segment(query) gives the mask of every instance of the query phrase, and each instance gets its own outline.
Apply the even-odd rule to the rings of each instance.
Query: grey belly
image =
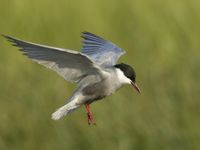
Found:
[[[88,102],[90,103],[94,101],[102,99],[107,96],[111,94],[112,94],[112,92],[109,86],[110,85],[108,85],[104,82],[97,82],[99,83],[95,83],[87,86],[88,87],[83,88],[82,93],[84,96],[88,97]]]

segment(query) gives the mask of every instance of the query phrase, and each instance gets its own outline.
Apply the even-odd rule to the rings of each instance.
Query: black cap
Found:
[[[136,74],[133,68],[129,65],[122,63],[118,64],[116,64],[115,67],[118,68],[123,72],[126,77],[130,79],[134,84],[136,80]]]

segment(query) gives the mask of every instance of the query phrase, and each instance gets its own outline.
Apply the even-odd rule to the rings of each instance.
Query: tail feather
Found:
[[[63,117],[65,116],[77,108],[81,106],[79,105],[78,105],[73,101],[70,102],[65,105],[61,107],[55,112],[52,114],[52,119],[54,120],[58,120]]]

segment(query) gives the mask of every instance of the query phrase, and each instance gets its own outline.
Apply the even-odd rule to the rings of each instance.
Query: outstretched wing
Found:
[[[91,60],[86,56],[85,55],[75,51],[62,49],[60,48],[50,47],[42,45],[31,43],[16,39],[12,37],[3,35],[9,41],[13,43],[12,45],[13,45],[20,48],[24,55],[42,65],[53,70],[63,77],[65,80],[73,82],[77,82],[88,73],[89,69],[91,73],[97,73],[97,71],[99,71],[95,65],[92,60]],[[91,69],[95,69],[92,72]]]
[[[87,55],[95,62],[99,65],[103,67],[105,67],[114,66],[120,57],[121,56],[126,53],[120,48],[111,42],[109,41],[107,41],[100,37],[91,33],[87,32],[83,32],[81,37],[84,39],[83,42],[83,46],[81,50],[82,53]]]

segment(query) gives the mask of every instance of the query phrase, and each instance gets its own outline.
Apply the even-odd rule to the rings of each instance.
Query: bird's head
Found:
[[[142,93],[141,92],[137,84],[136,83],[136,74],[134,70],[131,66],[130,66],[126,64],[122,63],[120,64],[116,64],[115,66],[117,69],[117,73],[120,80],[123,84],[130,84],[135,88],[138,93]]]

